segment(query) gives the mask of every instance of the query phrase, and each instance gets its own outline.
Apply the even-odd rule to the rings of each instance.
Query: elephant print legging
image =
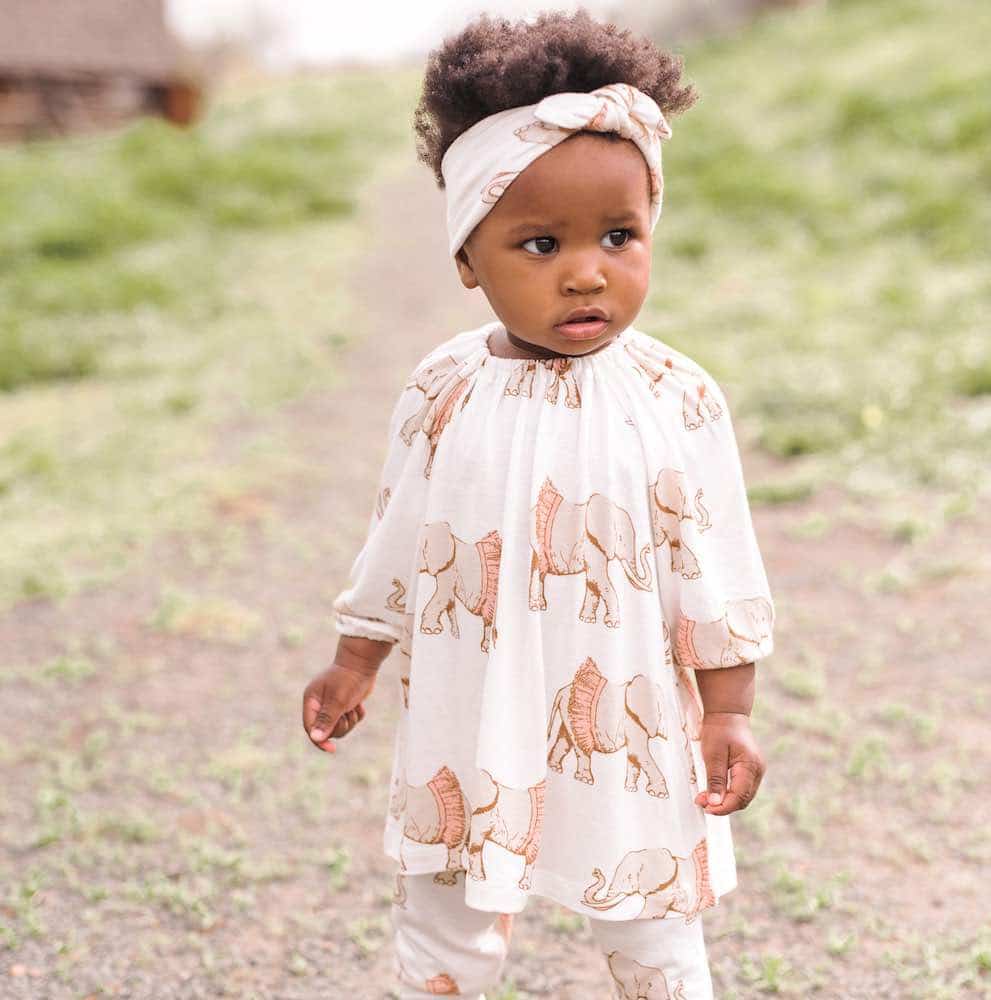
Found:
[[[498,986],[511,938],[511,916],[468,908],[458,887],[435,882],[433,873],[401,876],[392,905],[392,922],[395,934],[394,969],[399,981],[398,1000],[419,1000],[439,995],[457,995],[474,1000],[486,1000],[483,990]],[[612,991],[609,995],[616,1000],[647,998],[659,1000],[712,1000],[713,992],[700,916],[690,924],[674,919],[603,920],[588,918],[590,929],[604,955]]]

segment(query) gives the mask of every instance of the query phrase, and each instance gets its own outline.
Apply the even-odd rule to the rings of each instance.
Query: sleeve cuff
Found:
[[[382,620],[362,618],[336,611],[334,615],[334,624],[338,634],[368,639],[396,643],[401,639],[400,630],[386,622]]]

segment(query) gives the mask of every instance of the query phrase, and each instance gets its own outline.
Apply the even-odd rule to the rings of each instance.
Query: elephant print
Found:
[[[719,419],[722,413],[722,409],[717,401],[708,393],[706,383],[700,380],[684,391],[683,398],[683,417],[685,428],[690,431],[702,427],[707,417],[711,420]]]
[[[392,583],[394,588],[386,601],[386,607],[391,611],[403,614],[403,624],[401,632],[401,637],[398,644],[401,655],[405,657],[407,662],[400,670],[400,681],[404,708],[409,709],[409,659],[411,655],[413,614],[406,612],[406,588],[400,579],[393,578]]]
[[[675,647],[676,657],[683,666],[699,669],[732,666],[750,662],[759,654],[761,644],[771,636],[773,624],[773,607],[764,596],[727,601],[725,615],[713,621],[700,622],[683,616],[679,619]]]
[[[436,976],[430,978],[425,981],[425,992],[434,995],[462,995],[459,987],[455,979],[445,972]]]
[[[615,950],[606,955],[609,970],[617,989],[616,995],[624,1000],[686,1000],[683,981],[679,981],[672,993],[663,971],[659,968],[643,964]]]
[[[594,881],[586,888],[583,903],[598,910],[610,909],[632,897],[641,897],[644,903],[636,918],[662,919],[672,913],[681,914],[687,923],[691,923],[702,909],[714,905],[715,899],[709,883],[706,841],[702,839],[692,852],[691,859],[674,855],[666,848],[647,849],[627,852],[617,865],[604,895],[599,895],[606,886],[606,881],[601,869],[593,869]],[[694,870],[695,900],[691,899],[679,880],[682,863],[690,861]]]
[[[400,981],[405,984],[411,984],[431,995],[462,995],[457,981],[446,972],[438,974],[424,980],[413,977],[404,967],[400,958],[397,954],[395,959]]]
[[[400,438],[410,447],[417,432],[422,431],[427,438],[429,445],[429,455],[424,471],[424,477],[429,479],[437,447],[444,429],[458,408],[466,405],[471,394],[467,372],[457,376],[452,376],[460,363],[449,355],[417,370],[406,388],[416,387],[424,393],[423,405],[405,421],[400,431]]]
[[[481,193],[481,201],[486,204],[494,204],[502,196],[509,185],[518,175],[519,171],[504,171],[498,173],[486,184]]]
[[[458,871],[463,871],[462,856],[468,829],[468,820],[471,810],[457,777],[449,767],[443,765],[426,785],[417,786],[404,783],[394,807],[400,814],[405,812],[403,837],[422,844],[443,844],[448,854],[445,870],[434,875],[434,882],[450,885],[455,884]],[[405,862],[401,866],[405,872]]]
[[[487,770],[480,768],[480,774],[488,777],[488,792],[479,798],[487,803],[476,808],[471,816],[468,847],[469,873],[475,879],[485,879],[483,848],[486,840],[524,858],[524,872],[517,885],[524,890],[530,890],[532,868],[538,855],[543,821],[543,806],[546,780],[542,780],[536,785],[518,790],[496,782]]]
[[[694,848],[692,854],[696,878],[696,903],[693,911],[686,919],[686,923],[690,923],[698,912],[715,905],[716,899],[711,887],[709,873],[707,842],[703,837]]]
[[[393,590],[388,596],[386,602],[386,606],[389,610],[402,613],[406,611],[406,587],[399,578],[395,577],[392,580]]]
[[[574,503],[564,500],[548,477],[541,487],[536,505],[530,509],[530,539],[532,550],[529,592],[530,610],[547,610],[544,588],[546,575],[585,574],[585,596],[578,620],[595,624],[600,600],[605,602],[604,624],[610,628],[619,628],[620,618],[617,594],[609,578],[608,565],[611,560],[618,559],[630,583],[638,590],[650,591],[652,584],[650,565],[648,560],[649,544],[641,549],[639,561],[633,520],[628,512],[600,493],[593,493],[585,503]]]
[[[514,130],[514,134],[523,142],[538,143],[554,145],[561,140],[562,128],[546,124],[538,119],[534,120]]]
[[[395,889],[391,901],[395,905],[404,909],[406,908],[407,894],[405,884],[406,874],[401,871],[397,871]]]
[[[634,371],[647,381],[648,386],[655,397],[660,398],[661,394],[660,385],[666,377],[674,378],[672,358],[666,357],[662,365],[658,365],[653,354],[633,342],[627,342],[624,347],[633,362]]]
[[[703,491],[699,488],[694,498],[695,506],[699,516],[695,517],[689,508],[688,499],[685,490],[685,477],[682,471],[671,468],[662,468],[654,482],[649,486],[653,541],[655,548],[662,548],[666,543],[669,547],[671,572],[680,574],[684,579],[695,579],[701,576],[701,569],[694,553],[682,542],[681,521],[692,520],[700,533],[712,526],[708,511],[702,504]]]
[[[394,819],[400,820],[405,801],[404,786],[402,779],[398,776],[393,779],[390,791],[389,806],[389,813]]]
[[[550,404],[557,405],[561,383],[565,385],[565,405],[570,408],[581,408],[581,394],[574,372],[573,362],[565,357],[554,359],[523,359],[513,369],[506,383],[504,395],[532,397],[533,384],[537,367],[540,363],[553,372],[553,377],[545,392],[544,398]]]
[[[381,490],[376,499],[375,509],[376,517],[380,520],[383,518],[391,496],[391,488],[386,487]]]
[[[610,909],[632,897],[641,897],[644,903],[636,918],[663,918],[671,911],[687,915],[691,909],[691,902],[686,891],[679,883],[680,863],[689,859],[677,857],[665,848],[629,851],[617,865],[607,888],[605,877],[599,868],[592,869],[594,880],[586,889],[582,902],[597,910]],[[605,895],[599,895],[605,889]]]
[[[501,537],[496,530],[491,531],[473,545],[455,536],[448,522],[440,521],[425,525],[420,548],[418,571],[435,577],[436,588],[421,616],[420,632],[437,635],[443,631],[442,616],[446,616],[452,635],[457,638],[460,634],[456,614],[456,602],[460,601],[469,612],[481,618],[483,627],[481,650],[488,653],[498,636],[494,623],[497,605],[498,579],[501,554]]]
[[[646,380],[652,394],[657,398],[661,397],[660,385],[665,378],[674,379],[682,390],[682,408],[683,420],[686,430],[695,430],[702,426],[707,416],[712,420],[718,419],[723,412],[719,404],[707,391],[704,381],[700,380],[687,387],[674,371],[674,363],[672,357],[666,357],[662,365],[658,365],[655,357],[650,351],[629,342],[625,347],[634,362],[634,370]]]
[[[687,721],[681,726],[684,737],[684,742],[685,758],[688,764],[690,784],[697,795],[699,790],[697,774],[693,756],[691,752],[690,742],[694,738],[689,731]]]
[[[575,778],[588,784],[595,784],[591,769],[591,752],[612,753],[625,747],[627,759],[625,789],[636,793],[642,768],[647,774],[647,794],[666,799],[669,793],[665,779],[649,748],[649,740],[656,736],[667,739],[662,729],[662,690],[643,674],[637,674],[627,683],[609,683],[589,657],[577,670],[571,683],[560,688],[554,699],[548,726],[548,766],[559,773],[563,773],[563,760],[573,749],[577,759]]]

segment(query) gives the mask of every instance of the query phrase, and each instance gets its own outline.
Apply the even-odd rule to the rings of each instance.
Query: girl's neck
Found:
[[[584,355],[575,355],[556,352],[537,344],[533,344],[515,336],[503,325],[506,342],[518,352],[517,356],[523,359],[546,359],[584,357],[596,353],[607,346],[609,342]]]

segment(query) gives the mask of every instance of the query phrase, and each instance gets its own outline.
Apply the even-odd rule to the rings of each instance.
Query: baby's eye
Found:
[[[525,241],[522,245],[525,249],[529,243],[543,243],[545,244],[545,249],[552,249],[546,247],[547,242],[554,243],[556,242],[555,238],[546,236],[538,236]],[[533,252],[539,255],[546,255],[538,249]]]
[[[613,248],[619,248],[625,245],[632,235],[632,231],[629,229],[615,229],[608,232],[605,238],[610,240],[610,246]],[[625,238],[619,243],[612,243],[612,237],[616,234],[625,234]]]

